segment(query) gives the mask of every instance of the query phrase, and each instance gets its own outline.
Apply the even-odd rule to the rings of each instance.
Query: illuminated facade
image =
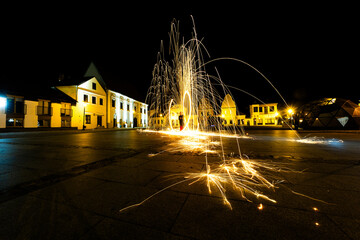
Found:
[[[108,128],[115,127],[119,128],[136,127],[147,127],[148,120],[147,115],[147,104],[137,101],[119,93],[108,89],[108,95],[107,93],[108,99]]]
[[[278,103],[269,103],[267,104],[256,104],[250,105],[250,119],[246,119],[245,122],[251,126],[274,126],[278,125],[278,106],[277,108]]]
[[[30,94],[0,93],[0,128],[69,128],[84,129],[107,128],[120,128],[147,127],[148,122],[147,115],[147,104],[142,103],[114,91],[107,89],[105,84],[93,63],[91,63],[83,78],[65,83],[60,82],[58,86],[43,90],[36,94]]]

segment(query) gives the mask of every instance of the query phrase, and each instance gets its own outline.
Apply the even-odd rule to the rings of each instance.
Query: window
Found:
[[[130,111],[130,106],[131,105],[127,104],[127,111]]]
[[[230,124],[232,125],[233,124],[233,120],[230,120]]]
[[[123,110],[123,104],[124,103],[120,102],[120,109]]]
[[[25,108],[24,99],[22,98],[9,97],[8,99],[7,97],[6,109],[6,113],[17,113],[24,114],[25,112],[24,113]]]
[[[253,110],[253,112],[258,112],[258,107],[254,107]]]
[[[96,104],[96,97],[94,96],[92,96],[92,104]]]
[[[83,100],[84,102],[88,102],[88,95],[84,94]]]
[[[269,106],[269,112],[274,112],[275,110],[274,106]]]
[[[267,114],[268,114],[268,107],[266,105],[264,108],[264,113]]]
[[[99,100],[99,104],[102,105],[103,105],[103,99],[101,97]]]
[[[91,115],[86,115],[86,124],[91,124]]]
[[[92,89],[95,90],[96,90],[96,83],[93,82],[92,85]]]
[[[259,107],[259,112],[263,112],[263,107]]]
[[[115,99],[112,99],[112,107],[115,107],[116,101]]]
[[[136,113],[136,106],[134,106],[134,110]]]

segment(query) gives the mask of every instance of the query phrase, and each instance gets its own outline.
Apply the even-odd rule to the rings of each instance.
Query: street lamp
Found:
[[[290,107],[287,109],[288,117],[289,121],[290,120],[289,122],[292,128],[293,123],[292,123],[294,111],[294,109]]]

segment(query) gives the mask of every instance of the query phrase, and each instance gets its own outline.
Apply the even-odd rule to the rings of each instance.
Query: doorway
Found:
[[[97,118],[97,126],[99,127],[100,126],[101,128],[102,124],[102,116],[98,115]]]

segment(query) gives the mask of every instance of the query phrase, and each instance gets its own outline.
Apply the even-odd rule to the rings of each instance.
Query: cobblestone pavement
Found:
[[[284,180],[275,191],[263,189],[276,203],[258,199],[244,200],[239,193],[230,188],[226,193],[232,206],[232,210],[224,204],[220,194],[214,189],[211,194],[204,183],[200,181],[190,185],[186,182],[178,184],[158,194],[140,206],[119,212],[124,207],[140,202],[160,190],[184,179],[184,173],[192,172],[197,173],[205,170],[205,154],[190,152],[170,152],[166,151],[175,138],[157,134],[115,130],[111,131],[76,131],[9,133],[0,133],[0,239],[360,239],[360,132],[299,132],[300,136],[325,141],[325,144],[318,144],[297,142],[295,132],[284,130],[250,131],[247,139],[223,139],[224,153],[237,156],[240,152],[257,161],[281,165],[293,171],[273,172],[276,177]],[[215,154],[208,154],[209,164],[216,164],[221,159]],[[261,202],[264,209],[258,209]],[[309,197],[304,197],[296,193],[300,193]]]

